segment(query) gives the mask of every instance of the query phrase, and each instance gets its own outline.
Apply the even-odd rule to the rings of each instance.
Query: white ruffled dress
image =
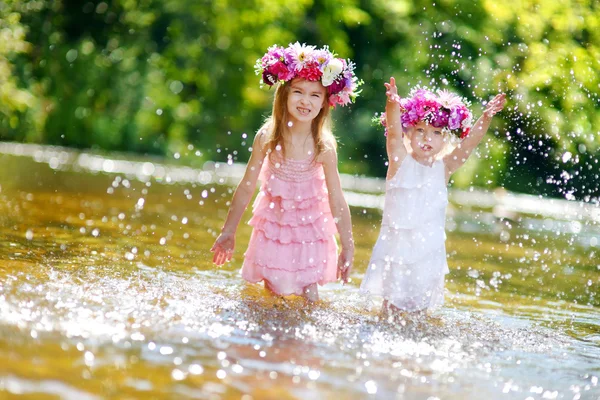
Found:
[[[361,285],[361,292],[381,296],[396,307],[409,312],[429,309],[442,305],[444,300],[444,278],[448,271],[445,246],[445,216],[448,199],[444,162],[439,160],[429,167],[418,163],[411,155],[407,155],[394,177],[386,182],[385,202],[381,229],[365,276]]]

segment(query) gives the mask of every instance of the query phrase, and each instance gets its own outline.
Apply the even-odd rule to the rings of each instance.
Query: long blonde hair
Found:
[[[260,131],[267,133],[265,145],[268,153],[273,153],[279,145],[282,153],[281,154],[285,156],[284,132],[287,127],[287,123],[289,120],[289,115],[287,107],[287,103],[290,91],[291,82],[283,83],[278,84],[274,97],[271,116],[267,118]],[[331,129],[331,117],[330,108],[327,100],[328,96],[327,90],[325,92],[324,105],[319,113],[312,122],[311,127],[311,131],[315,146],[315,158],[328,149],[328,145],[338,146],[337,145]]]

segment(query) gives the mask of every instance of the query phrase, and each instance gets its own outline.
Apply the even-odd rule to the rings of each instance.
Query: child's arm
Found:
[[[351,217],[349,208],[343,194],[338,169],[338,160],[335,148],[330,144],[322,155],[322,160],[327,188],[329,195],[330,208],[335,221],[341,242],[341,251],[338,260],[338,274],[344,283],[347,283],[353,265],[354,251],[354,243],[353,239]]]
[[[385,83],[387,100],[386,103],[386,120],[387,130],[386,147],[389,163],[388,170],[392,172],[396,170],[402,162],[406,155],[407,151],[403,141],[403,131],[401,121],[400,98],[397,93],[397,88],[395,82],[395,78],[391,77],[389,83]]]
[[[226,220],[221,233],[210,250],[214,252],[213,259],[214,264],[221,265],[230,260],[232,256],[235,245],[235,234],[241,218],[249,203],[256,189],[256,185],[263,161],[265,157],[264,140],[264,126],[257,134],[254,140],[252,152],[246,168],[245,174],[235,190]]]
[[[456,149],[446,156],[444,158],[444,162],[449,174],[453,173],[464,164],[473,151],[482,140],[490,125],[492,119],[494,115],[502,110],[506,101],[506,95],[503,93],[495,96],[487,105],[481,117],[477,120],[468,136],[460,143]]]

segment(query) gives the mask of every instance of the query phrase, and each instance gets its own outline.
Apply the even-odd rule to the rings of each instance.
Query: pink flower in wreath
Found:
[[[321,79],[322,73],[317,63],[316,62],[312,62],[305,65],[302,69],[297,72],[297,76],[305,79],[311,81],[317,81]]]

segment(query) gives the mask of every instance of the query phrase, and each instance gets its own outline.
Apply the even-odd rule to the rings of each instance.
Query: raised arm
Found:
[[[234,193],[227,217],[221,232],[211,249],[214,253],[213,258],[213,264],[221,265],[230,260],[232,256],[235,245],[235,236],[240,220],[250,201],[255,191],[258,178],[266,152],[264,147],[266,131],[264,127],[256,134],[253,144],[252,152],[246,168],[244,176],[238,185]]]
[[[388,172],[388,176],[393,175],[400,165],[407,154],[407,151],[403,141],[403,131],[401,121],[400,98],[397,93],[397,87],[395,82],[395,78],[391,77],[389,83],[385,83],[387,100],[386,103],[386,118],[387,132],[386,147],[389,163]]]
[[[454,151],[444,157],[444,163],[450,175],[463,165],[483,138],[489,127],[492,119],[494,115],[502,110],[506,102],[506,95],[503,93],[495,96],[487,105],[482,115],[474,125],[469,134],[457,147]]]
[[[351,217],[348,205],[343,195],[340,178],[338,170],[338,163],[337,154],[334,146],[329,145],[322,155],[322,160],[327,188],[329,195],[330,208],[335,221],[340,238],[341,244],[341,251],[338,260],[338,273],[344,283],[347,283],[353,265],[354,253],[354,243],[353,239]]]

